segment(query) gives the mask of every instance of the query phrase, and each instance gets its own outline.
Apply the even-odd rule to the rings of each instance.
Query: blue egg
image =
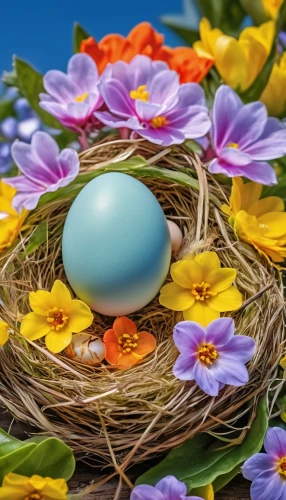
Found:
[[[128,175],[117,172],[111,172],[100,175],[85,186],[74,201],[68,213],[64,228],[62,250],[64,267],[68,281],[78,297],[99,313],[112,316],[126,315],[141,309],[156,296],[168,274],[171,257],[171,238],[164,212],[154,195],[143,183]]]

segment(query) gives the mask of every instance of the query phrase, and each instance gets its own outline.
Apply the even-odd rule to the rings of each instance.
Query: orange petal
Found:
[[[104,53],[109,63],[113,63],[119,60],[124,60],[122,61],[130,62],[131,60],[137,53],[134,48],[130,41],[120,35],[115,34],[111,34],[106,36],[99,42],[98,46]]]
[[[105,347],[105,358],[107,362],[113,365],[117,365],[119,354],[117,337],[113,329],[109,329],[111,330],[106,331],[103,338],[104,343]]]
[[[137,332],[137,329],[135,323],[130,319],[124,316],[120,317],[119,317],[114,321],[113,328],[114,331],[116,336],[118,337],[126,333],[133,335]]]
[[[153,335],[148,332],[145,331],[137,333],[139,337],[138,342],[138,346],[134,349],[134,353],[140,356],[143,356],[148,354],[155,350],[157,344],[156,339]]]
[[[140,362],[142,358],[139,356],[137,357],[135,356],[131,353],[125,353],[127,354],[122,353],[121,357],[118,360],[118,367],[121,368],[127,368],[133,366],[139,362]]]
[[[146,22],[142,22],[133,28],[129,34],[127,38],[135,49],[137,54],[143,54],[147,55],[153,59],[152,55],[155,55],[162,45],[164,41],[164,35],[160,34],[154,29],[150,23]]]
[[[98,68],[99,73],[102,73],[106,66],[108,62],[108,60],[103,50],[101,50],[96,41],[93,37],[90,37],[85,40],[82,41],[80,45],[80,52],[88,54],[96,63]]]

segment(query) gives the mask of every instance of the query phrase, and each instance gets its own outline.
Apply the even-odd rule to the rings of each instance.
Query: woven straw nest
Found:
[[[198,159],[182,146],[165,149],[142,141],[104,140],[81,155],[81,173],[73,184],[51,196],[48,202],[43,198],[38,208],[30,214],[27,222],[30,226],[13,249],[0,259],[0,294],[5,304],[0,311],[0,315],[15,332],[0,354],[0,402],[8,408],[14,416],[66,441],[75,451],[76,455],[95,464],[113,464],[116,470],[124,471],[130,464],[166,451],[203,431],[214,431],[223,425],[226,433],[236,427],[239,416],[247,414],[246,425],[240,429],[243,436],[255,415],[257,400],[267,389],[275,376],[275,371],[282,351],[283,333],[283,297],[273,269],[250,247],[237,241],[232,229],[218,207],[229,198],[229,188],[221,186],[203,167]],[[246,386],[239,388],[228,386],[215,398],[207,396],[192,382],[183,383],[173,376],[172,367],[178,354],[172,340],[173,327],[181,318],[180,313],[175,313],[160,306],[157,299],[143,309],[130,316],[137,323],[138,329],[152,332],[157,338],[158,348],[143,363],[128,370],[110,370],[104,363],[94,368],[87,367],[69,359],[64,354],[54,355],[48,352],[43,342],[28,342],[19,335],[20,320],[29,312],[28,292],[42,288],[50,289],[56,278],[66,281],[61,258],[61,240],[63,224],[73,199],[87,181],[107,170],[113,171],[119,170],[137,177],[149,187],[161,204],[167,217],[179,223],[184,235],[184,244],[176,260],[187,252],[216,251],[224,266],[236,268],[238,272],[236,283],[244,298],[244,303],[240,310],[232,313],[238,333],[254,337],[258,345],[256,353],[249,365],[250,381]],[[44,221],[48,223],[47,239],[34,251],[26,251],[36,228]],[[94,324],[87,330],[101,336],[112,324],[113,318],[95,315]],[[127,160],[139,154],[150,164],[141,166]]]

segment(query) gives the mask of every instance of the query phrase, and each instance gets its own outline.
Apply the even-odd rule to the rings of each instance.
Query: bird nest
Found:
[[[229,199],[230,189],[222,186],[205,169],[198,158],[187,150],[186,146],[176,146],[165,149],[142,140],[112,140],[108,138],[80,155],[81,169],[79,176],[71,185],[43,198],[37,208],[28,216],[26,228],[15,246],[0,258],[0,295],[3,301],[0,315],[14,331],[0,355],[0,402],[12,412],[16,419],[27,422],[52,435],[64,439],[74,450],[78,458],[83,458],[96,465],[111,464],[123,471],[132,463],[144,460],[177,446],[200,432],[215,432],[224,425],[223,433],[239,427],[243,436],[255,415],[257,401],[275,377],[275,371],[282,351],[281,344],[284,340],[283,323],[283,299],[280,284],[274,271],[253,248],[238,241],[219,206]],[[111,369],[104,363],[94,367],[89,367],[67,358],[64,352],[53,356],[41,341],[31,342],[24,339],[19,332],[20,321],[29,311],[28,295],[30,291],[43,288],[50,290],[56,278],[66,282],[61,253],[62,230],[67,213],[76,195],[88,181],[107,171],[120,171],[135,176],[150,188],[160,203],[168,219],[175,221],[180,227],[184,236],[183,245],[175,260],[189,252],[216,251],[223,265],[238,270],[236,284],[245,301],[239,310],[229,314],[234,318],[237,333],[254,337],[258,348],[248,367],[251,381],[243,387],[226,386],[216,398],[204,394],[194,382],[182,382],[174,377],[172,369],[178,354],[172,338],[173,327],[182,318],[181,313],[175,313],[161,306],[156,298],[144,308],[130,316],[140,330],[151,332],[157,339],[157,350],[141,363],[127,370]],[[92,325],[87,331],[102,337],[105,331],[112,326],[113,319],[96,314]],[[46,229],[45,238],[40,237],[39,224]],[[239,417],[246,414],[243,427],[237,423]],[[142,156],[142,162],[133,159],[136,155]]]

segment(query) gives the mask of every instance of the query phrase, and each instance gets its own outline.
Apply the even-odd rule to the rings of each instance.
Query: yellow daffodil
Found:
[[[262,4],[266,15],[272,18],[272,19],[276,19],[279,11],[281,7],[284,2],[284,0],[262,0]]]
[[[4,182],[0,180],[0,253],[11,246],[18,236],[24,222],[28,214],[28,211],[24,210],[19,214],[12,206],[13,199],[16,193],[16,189],[10,186]]]
[[[241,32],[238,40],[230,36],[225,35],[218,29],[213,29],[207,19],[203,18],[200,23],[200,34],[201,40],[194,43],[194,48],[199,56],[208,57],[214,60],[214,63],[224,82],[236,90],[243,91],[247,89],[254,81],[260,72],[271,50],[275,34],[275,25],[274,21],[269,21],[257,27],[248,27]]]
[[[283,369],[284,370],[286,371],[286,355],[282,357],[279,364],[280,364],[280,365]]]
[[[204,500],[214,500],[214,492],[212,484],[207,484],[209,485],[202,486],[191,490],[191,494],[192,496],[195,495],[195,496],[203,499]]]
[[[229,207],[224,204],[221,208],[223,212],[230,216],[230,222],[233,226],[238,238],[250,244],[256,248],[260,254],[266,257],[269,262],[280,263],[286,258],[286,214],[284,211],[284,203],[282,199],[274,196],[260,199],[262,191],[262,185],[252,182],[244,184],[241,178],[234,178]]]
[[[260,98],[260,99],[266,106],[268,110],[269,115],[277,117],[282,118],[286,116],[286,95],[285,91],[286,85],[286,52],[284,52],[279,61],[274,64],[270,77],[266,86]]]
[[[36,292],[31,292],[29,298],[31,308],[33,311],[25,316],[21,324],[20,332],[26,338],[33,341],[45,336],[46,345],[51,352],[57,353],[66,348],[72,342],[72,334],[81,332],[90,326],[93,320],[93,315],[89,307],[82,301],[72,299],[69,290],[60,280],[56,280],[51,291],[39,290]]]
[[[9,335],[9,326],[7,323],[2,320],[0,320],[0,348],[8,341]]]
[[[4,477],[1,488],[0,486],[0,500],[67,500],[68,487],[64,479],[53,479],[48,477],[44,478],[35,474],[31,478],[13,473],[9,473]]]
[[[183,311],[184,320],[191,320],[199,323],[204,326],[216,319],[220,317],[220,312],[232,311],[238,309],[242,303],[242,295],[232,284],[236,276],[236,270],[231,268],[221,268],[219,257],[215,252],[204,252],[196,256],[192,255],[187,255],[184,259],[174,263],[171,267],[171,276],[174,282],[164,285],[160,292],[159,300],[162,305],[172,310],[179,311]]]

